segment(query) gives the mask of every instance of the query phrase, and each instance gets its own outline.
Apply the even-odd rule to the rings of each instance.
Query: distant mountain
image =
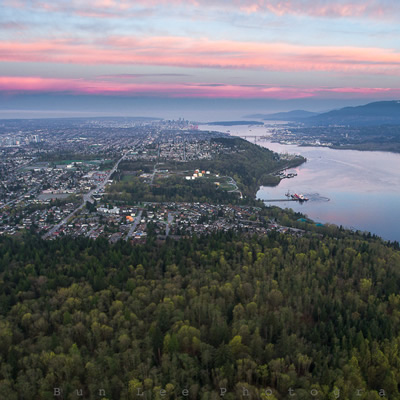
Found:
[[[292,110],[294,111],[285,112],[281,112],[269,114],[254,114],[245,116],[245,118],[253,118],[266,120],[287,121],[295,121],[300,120],[314,116],[318,116],[318,113],[302,110]]]
[[[351,107],[347,107],[337,110],[335,110],[307,118],[306,122],[312,124],[331,125],[335,124],[340,125],[371,125],[394,124],[400,124],[400,101],[382,101],[370,103],[362,106]]]

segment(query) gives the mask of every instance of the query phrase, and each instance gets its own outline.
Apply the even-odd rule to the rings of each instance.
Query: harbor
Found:
[[[267,202],[280,202],[295,201],[302,202],[300,203],[310,200],[302,194],[296,194],[298,193],[291,194],[289,191],[285,194],[286,198],[282,199],[267,199],[262,201]]]

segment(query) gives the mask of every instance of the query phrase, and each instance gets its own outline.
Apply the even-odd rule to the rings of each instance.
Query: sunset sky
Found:
[[[400,2],[396,0],[358,0],[354,1],[304,0],[186,0],[138,0],[88,0],[84,1],[72,0],[2,0],[0,18],[0,108],[18,108],[19,102],[28,108],[40,97],[42,106],[64,97],[90,100],[94,104],[99,98],[128,98],[143,99],[150,105],[149,98],[170,99],[235,99],[257,99],[257,105],[262,99],[283,101],[312,100],[304,104],[325,104],[351,100],[356,103],[400,98]]]

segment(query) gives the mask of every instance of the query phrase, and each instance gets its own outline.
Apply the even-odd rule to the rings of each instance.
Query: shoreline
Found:
[[[365,148],[360,148],[360,147],[356,145],[352,145],[338,146],[332,145],[328,146],[328,145],[307,144],[287,143],[276,140],[272,140],[269,142],[279,144],[285,146],[296,146],[300,148],[303,147],[327,148],[334,150],[348,150],[366,152],[368,151],[373,152],[380,152],[385,153],[400,154],[400,142],[399,145],[399,149],[398,151],[394,150],[375,149]]]

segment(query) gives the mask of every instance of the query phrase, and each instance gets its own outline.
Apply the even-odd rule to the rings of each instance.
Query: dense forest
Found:
[[[157,242],[151,234],[146,244],[134,246],[122,241],[112,245],[104,239],[66,238],[46,242],[35,236],[0,237],[0,398],[9,400],[26,399],[171,399],[218,399],[225,392],[224,399],[289,399],[295,395],[297,399],[379,399],[385,397],[399,400],[400,366],[400,254],[398,245],[386,244],[378,239],[343,231],[339,236],[311,233],[298,237],[273,232],[266,236],[251,236],[229,232],[177,241]],[[54,397],[54,388],[62,388],[62,396]],[[83,397],[78,397],[76,391],[82,389]]]

